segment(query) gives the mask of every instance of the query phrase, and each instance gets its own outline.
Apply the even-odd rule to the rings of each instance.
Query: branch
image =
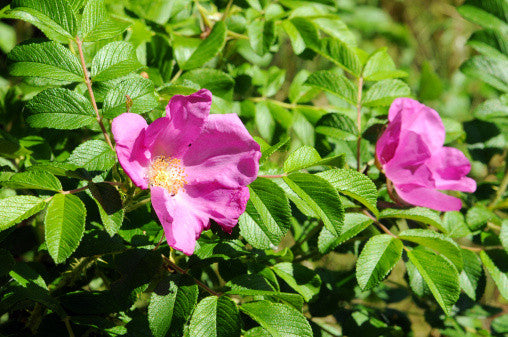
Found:
[[[98,109],[92,88],[92,84],[86,68],[82,46],[82,42],[78,36],[76,36],[76,41],[78,48],[81,64],[83,70],[84,78],[94,110],[96,114],[96,118],[100,126],[106,141],[112,150],[114,151],[115,149],[106,130],[102,120],[102,116],[99,113]]]
[[[373,222],[387,234],[395,238],[398,238],[398,236],[394,234],[385,226],[381,223],[372,215],[368,212],[368,211],[364,210],[362,212],[371,219],[373,220]]]

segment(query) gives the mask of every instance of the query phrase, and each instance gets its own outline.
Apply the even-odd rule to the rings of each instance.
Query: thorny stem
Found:
[[[220,297],[220,293],[217,292],[208,287],[206,284],[188,274],[187,271],[177,265],[168,258],[162,254],[161,255],[162,257],[167,266],[166,268],[170,271],[172,270],[177,272],[183,275],[188,275],[192,277],[194,282],[199,286],[210,294],[215,296]]]
[[[362,140],[361,131],[362,133],[361,126],[361,110],[362,106],[361,102],[362,98],[363,82],[363,77],[359,77],[358,82],[358,86],[357,107],[357,126],[358,130],[357,147],[357,171],[360,171],[361,162],[360,158],[361,152],[361,138]]]
[[[84,78],[90,97],[94,110],[96,114],[96,118],[101,128],[103,134],[108,144],[113,151],[114,147],[106,130],[103,122],[102,117],[99,113],[98,109],[92,88],[92,84],[86,68],[82,46],[82,42],[78,36],[76,36],[76,44],[77,44],[82,68],[83,70]]]
[[[225,10],[221,19],[223,21],[225,21],[229,15],[230,11],[232,6],[233,0],[229,0],[226,6]]]
[[[394,234],[386,227],[373,216],[367,211],[363,209],[363,213],[375,222],[378,227],[382,229],[385,233],[395,238],[399,238]]]

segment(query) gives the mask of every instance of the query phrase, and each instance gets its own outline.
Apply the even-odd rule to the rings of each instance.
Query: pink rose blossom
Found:
[[[387,178],[392,182],[399,197],[404,201],[413,205],[422,206],[441,211],[460,210],[462,205],[461,200],[438,191],[439,190],[454,190],[473,193],[476,189],[476,183],[473,179],[466,177],[471,167],[470,163],[463,153],[457,149],[443,146],[445,138],[445,130],[439,114],[434,110],[414,100],[407,98],[397,98],[392,104],[389,111],[387,128],[377,142],[376,151],[377,158],[382,167]]]
[[[259,166],[260,148],[250,135],[236,114],[209,115],[212,97],[208,90],[203,89],[189,96],[174,95],[166,108],[166,117],[159,118],[149,125],[139,114],[124,113],[113,120],[112,130],[116,144],[116,150],[121,166],[137,187],[144,189],[150,188],[152,205],[163,227],[168,245],[189,255],[194,252],[196,241],[203,230],[209,228],[211,219],[217,222],[225,232],[230,233],[245,209],[249,196],[249,191],[246,186],[256,179]]]

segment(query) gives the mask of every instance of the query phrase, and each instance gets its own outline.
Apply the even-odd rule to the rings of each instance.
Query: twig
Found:
[[[229,15],[230,11],[232,6],[233,0],[229,0],[227,4],[223,15],[221,19],[221,21],[225,21]]]
[[[183,71],[182,69],[179,69],[175,75],[170,81],[169,83],[172,84],[180,77]]]
[[[78,36],[76,36],[76,43],[78,48],[81,64],[83,70],[84,78],[90,97],[96,116],[96,118],[101,128],[103,134],[109,146],[110,146],[113,151],[114,147],[106,130],[102,120],[102,116],[99,113],[98,109],[92,88],[91,81],[86,68],[82,46],[82,42]]]
[[[489,204],[488,208],[490,209],[494,209],[496,205],[500,202],[508,186],[508,168],[507,168],[504,175],[503,179],[496,193],[496,195],[493,201]]]
[[[282,178],[288,175],[286,174],[288,173],[282,173],[284,174],[272,175],[258,175],[258,177],[267,178]]]
[[[173,270],[183,275],[188,275],[192,277],[194,282],[199,286],[210,294],[219,297],[221,294],[215,291],[210,288],[205,284],[204,283],[188,274],[187,271],[177,265],[168,258],[165,256],[161,254],[162,257],[164,261],[168,266],[167,269],[171,271],[172,270]]]
[[[361,138],[362,140],[361,132],[362,134],[361,125],[361,110],[362,106],[361,102],[362,98],[363,82],[363,77],[359,77],[358,80],[358,86],[357,107],[357,126],[358,130],[357,147],[357,171],[360,171],[361,161]]]
[[[66,316],[63,320],[64,322],[69,335],[69,337],[75,337],[75,335],[70,324],[69,317],[70,316]]]
[[[394,234],[386,227],[373,216],[367,211],[363,209],[363,213],[375,222],[378,227],[382,229],[385,233],[395,238],[398,238],[398,236]]]

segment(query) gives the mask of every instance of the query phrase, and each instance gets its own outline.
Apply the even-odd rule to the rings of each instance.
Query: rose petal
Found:
[[[209,114],[212,100],[212,95],[207,89],[203,89],[189,96],[176,95],[172,97],[166,108],[166,116],[155,120],[147,129],[147,134],[145,144],[150,149],[154,157],[162,155],[181,158],[193,141],[198,137],[205,122]]]
[[[476,189],[476,183],[473,179],[466,177],[471,168],[471,164],[464,154],[458,149],[447,147],[443,147],[440,151],[434,154],[429,162],[429,166],[433,171],[437,189],[448,190],[455,190],[467,192],[474,192]]]
[[[401,132],[408,131],[414,132],[420,135],[431,152],[437,151],[443,146],[445,138],[445,131],[444,126],[438,113],[434,110],[415,100],[408,98],[396,98],[390,108],[388,117],[390,122],[394,120],[399,113],[401,116]]]
[[[135,185],[143,189],[148,188],[148,183],[145,175],[146,167],[149,165],[150,159],[144,146],[144,135],[147,124],[144,118],[139,115],[131,113],[124,113],[113,119],[112,126],[112,131],[116,145],[116,152],[120,163],[125,172],[131,179]]]
[[[187,185],[185,193],[188,199],[187,199],[200,214],[204,214],[218,223],[224,231],[230,233],[236,225],[241,214],[245,211],[246,205],[250,195],[248,187],[243,187],[232,189],[223,188],[219,183],[204,183],[203,184]]]
[[[412,184],[406,184],[404,185],[394,185],[396,191],[399,197],[409,204],[425,207],[440,211],[457,211],[461,209],[462,203],[459,198],[453,197],[440,192],[434,189]]]
[[[236,114],[225,114],[221,115],[210,115],[204,125],[200,135],[193,143],[183,157],[183,162],[186,172],[189,185],[206,182],[219,182],[223,187],[232,188],[238,188],[249,184],[256,179],[259,165],[260,147],[254,140]]]
[[[189,202],[179,192],[176,196],[172,196],[163,188],[155,186],[151,188],[151,199],[153,207],[163,227],[168,244],[175,249],[179,250],[188,255],[192,255],[194,251],[197,239],[203,230],[209,226],[209,221],[207,217],[195,212],[195,205]]]
[[[399,143],[399,139],[401,130],[401,114],[397,114],[393,119],[387,126],[385,130],[377,142],[376,147],[376,156],[380,164],[383,165],[390,161],[394,156]]]

